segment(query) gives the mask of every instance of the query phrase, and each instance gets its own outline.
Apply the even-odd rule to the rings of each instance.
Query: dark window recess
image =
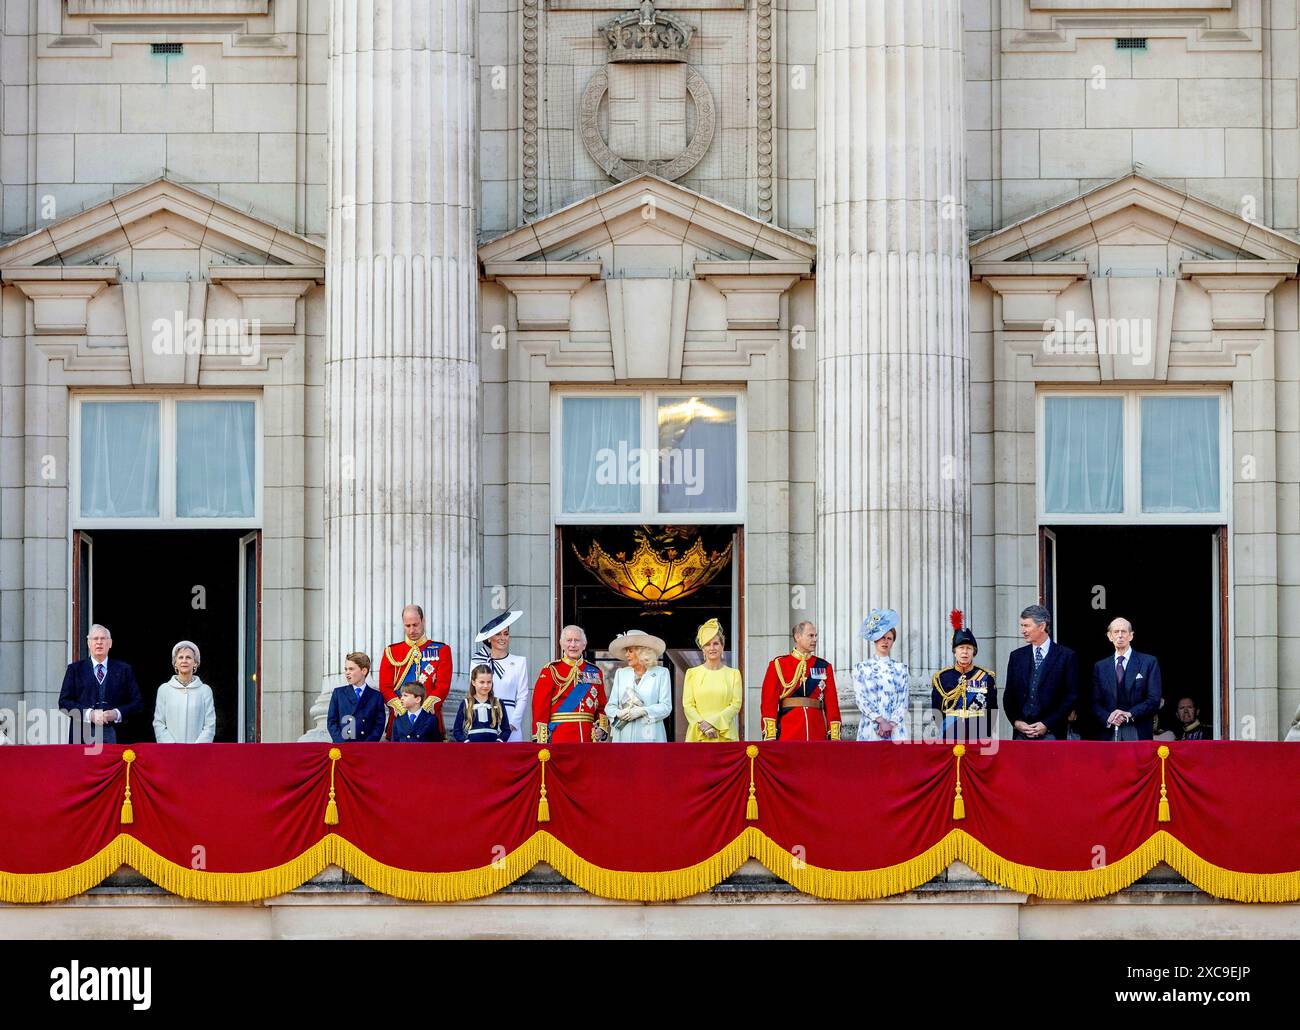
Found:
[[[176,42],[167,42],[163,43],[151,43],[151,53],[156,55],[159,54],[179,54],[183,53],[183,44]]]
[[[1144,37],[1135,37],[1133,38],[1122,38],[1116,40],[1117,49],[1122,50],[1147,50],[1148,43],[1148,39]]]

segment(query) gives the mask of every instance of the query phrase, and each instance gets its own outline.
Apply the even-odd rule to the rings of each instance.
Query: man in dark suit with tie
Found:
[[[351,741],[382,741],[387,721],[387,713],[381,692],[365,682],[371,667],[371,659],[363,652],[352,652],[345,657],[345,671],[347,683],[332,692],[327,715],[327,727],[332,741],[336,743]]]
[[[140,692],[130,665],[119,661],[109,661],[108,654],[112,644],[111,633],[100,624],[91,625],[87,641],[90,657],[67,665],[59,697],[59,709],[72,720],[68,743],[81,743],[102,738],[102,744],[117,744],[117,726],[140,709],[142,704]]]
[[[1012,723],[1015,740],[1067,740],[1068,717],[1078,695],[1077,658],[1072,650],[1052,640],[1049,634],[1050,614],[1043,606],[1035,604],[1025,608],[1020,615],[1020,632],[1027,645],[1012,651],[1009,657],[1003,697],[1003,710]]]
[[[1157,660],[1153,656],[1136,652],[1132,647],[1133,631],[1130,621],[1117,617],[1110,623],[1107,634],[1115,649],[1113,655],[1095,663],[1092,680],[1092,707],[1097,718],[1104,727],[1104,739],[1127,740],[1151,740],[1153,736],[1153,722],[1161,701],[1161,675]]]

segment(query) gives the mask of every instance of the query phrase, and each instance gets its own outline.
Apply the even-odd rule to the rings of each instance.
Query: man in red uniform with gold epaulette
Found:
[[[841,720],[832,666],[824,659],[814,656],[818,638],[817,628],[812,622],[802,621],[791,630],[795,646],[791,653],[774,658],[769,664],[763,683],[761,697],[762,739],[803,740],[840,740]]]
[[[402,618],[406,638],[385,648],[379,664],[379,686],[390,712],[389,726],[393,716],[405,714],[398,696],[402,683],[417,682],[423,685],[426,695],[421,707],[435,716],[441,726],[441,707],[450,692],[453,671],[451,650],[446,644],[430,640],[425,633],[424,611],[418,605],[408,605],[403,609]]]
[[[565,626],[561,634],[561,659],[544,666],[535,684],[532,700],[533,736],[538,743],[559,743],[601,741],[608,739],[609,725],[605,713],[606,695],[602,672],[598,666],[583,659],[587,641],[585,633],[579,626]]]

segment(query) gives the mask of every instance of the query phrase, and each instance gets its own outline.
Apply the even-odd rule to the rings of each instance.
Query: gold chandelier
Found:
[[[653,542],[648,531],[644,528],[633,532],[635,547],[630,556],[622,551],[609,554],[596,539],[592,541],[585,556],[573,545],[574,552],[583,565],[608,588],[623,597],[644,603],[653,613],[669,614],[666,605],[689,597],[713,580],[729,561],[733,545],[730,540],[721,551],[707,550],[699,536],[684,551],[679,544],[677,531],[666,529]],[[692,535],[690,530],[682,535]]]

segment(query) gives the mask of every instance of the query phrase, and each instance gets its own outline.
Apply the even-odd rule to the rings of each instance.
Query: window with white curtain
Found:
[[[1141,400],[1141,463],[1142,511],[1152,513],[1203,513],[1220,511],[1220,406],[1218,397],[1173,397],[1143,396]]]
[[[259,404],[254,398],[204,398],[160,397],[144,400],[96,396],[81,397],[74,407],[76,445],[73,481],[77,525],[82,528],[107,525],[253,525],[259,517]]]
[[[688,515],[693,522],[719,523],[742,521],[743,445],[743,408],[740,395],[713,391],[689,392],[679,388],[669,391],[612,391],[568,392],[556,395],[552,455],[553,504],[558,522],[607,522],[677,521]]]
[[[80,516],[91,518],[125,518],[158,517],[160,512],[159,475],[161,431],[159,402],[87,402],[80,406]]]
[[[1197,522],[1217,523],[1227,521],[1227,475],[1222,465],[1227,443],[1226,394],[1219,392],[1161,391],[1095,391],[1090,393],[1046,391],[1041,395],[1038,490],[1040,519],[1046,522],[1128,521]]]
[[[1123,398],[1119,396],[1048,396],[1044,406],[1044,496],[1046,513],[1090,514],[1123,512],[1124,507],[1123,480]]]
[[[178,401],[176,407],[176,512],[178,517],[249,518],[255,514],[255,405],[250,401]]]

